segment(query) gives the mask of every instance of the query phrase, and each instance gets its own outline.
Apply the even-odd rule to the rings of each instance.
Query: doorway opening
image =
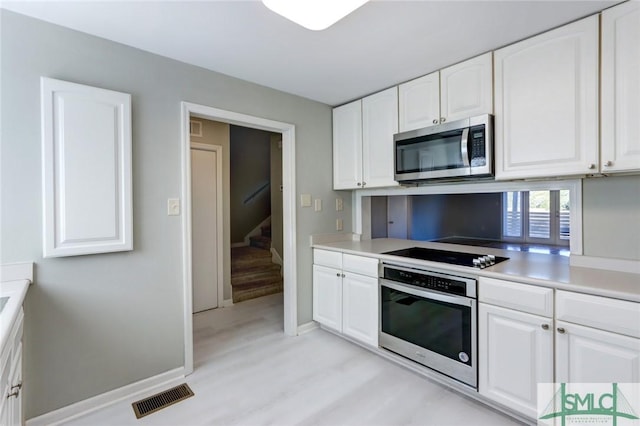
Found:
[[[193,234],[192,211],[192,187],[191,182],[192,166],[191,143],[191,122],[192,117],[280,134],[282,138],[282,220],[283,224],[282,241],[284,318],[284,333],[288,335],[297,335],[297,301],[295,281],[296,273],[295,155],[295,125],[223,110],[206,106],[183,102],[181,114],[182,122],[182,187],[183,211],[182,219],[183,237],[184,338],[185,360],[185,375],[193,372],[193,254],[192,250]],[[230,283],[223,282],[223,304],[231,295]],[[229,227],[223,223],[223,234]]]
[[[283,229],[282,210],[282,134],[232,125],[230,129],[230,203],[229,210],[231,234],[231,282],[233,302],[237,303],[263,296],[282,292],[283,287],[282,268],[282,233]]]

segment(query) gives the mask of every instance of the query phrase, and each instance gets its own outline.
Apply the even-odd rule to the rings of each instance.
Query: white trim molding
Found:
[[[160,374],[104,393],[78,402],[30,419],[26,420],[26,426],[54,426],[62,424],[127,399],[132,399],[146,393],[152,393],[157,387],[166,386],[184,378],[184,369],[181,367]]]
[[[296,284],[297,270],[296,252],[297,248],[296,225],[295,150],[295,128],[293,124],[285,123],[182,101],[181,106],[182,197],[184,204],[182,219],[182,243],[184,319],[184,367],[186,376],[193,371],[193,330],[192,307],[192,248],[191,199],[190,130],[190,118],[195,117],[246,127],[275,132],[282,134],[283,175],[283,212],[284,304],[284,332],[288,335],[298,335],[297,314],[297,291]]]
[[[299,336],[300,335],[310,332],[319,328],[320,328],[320,324],[314,321],[309,322],[301,325],[297,328],[297,332]]]

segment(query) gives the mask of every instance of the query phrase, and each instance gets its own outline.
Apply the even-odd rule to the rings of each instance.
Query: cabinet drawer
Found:
[[[479,301],[481,302],[513,309],[520,311],[542,316],[549,317],[553,317],[553,289],[535,286],[490,278],[480,277],[479,282]]]
[[[313,264],[336,268],[338,269],[342,269],[342,253],[340,252],[326,250],[314,249],[313,258]]]
[[[356,273],[363,275],[372,277],[377,278],[378,274],[378,268],[379,260],[376,258],[372,258],[353,255],[348,254],[344,254],[342,259],[343,263],[342,269],[345,271]]]
[[[564,291],[557,291],[556,298],[557,313],[556,311],[556,319],[564,321],[584,325],[603,330],[640,338],[640,303]]]

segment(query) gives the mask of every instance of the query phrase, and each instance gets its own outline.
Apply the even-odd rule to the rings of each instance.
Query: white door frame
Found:
[[[185,375],[193,372],[192,273],[192,260],[191,245],[192,241],[191,214],[191,175],[190,152],[191,147],[189,122],[191,114],[210,120],[273,132],[282,133],[283,171],[283,210],[284,308],[284,333],[293,336],[297,334],[296,248],[296,201],[295,178],[295,129],[294,125],[182,101],[181,106],[182,195],[183,203],[182,228],[183,246],[184,332],[184,364]]]
[[[216,246],[217,257],[216,262],[218,266],[217,271],[217,307],[223,306],[224,299],[223,296],[224,271],[223,248],[223,204],[222,171],[223,165],[222,161],[223,155],[223,147],[218,145],[213,145],[201,143],[190,142],[190,150],[193,149],[214,152],[216,153],[216,233],[217,237]],[[189,192],[189,221],[191,221],[191,192]],[[191,191],[191,169],[190,167],[189,178],[189,191]],[[192,239],[192,233],[188,237]],[[191,311],[194,311],[192,306]]]

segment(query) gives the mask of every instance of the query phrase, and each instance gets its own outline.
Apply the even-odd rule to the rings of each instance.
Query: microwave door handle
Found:
[[[461,138],[460,150],[463,163],[464,167],[470,167],[469,157],[468,150],[468,144],[469,128],[467,127],[463,129],[463,130]]]

